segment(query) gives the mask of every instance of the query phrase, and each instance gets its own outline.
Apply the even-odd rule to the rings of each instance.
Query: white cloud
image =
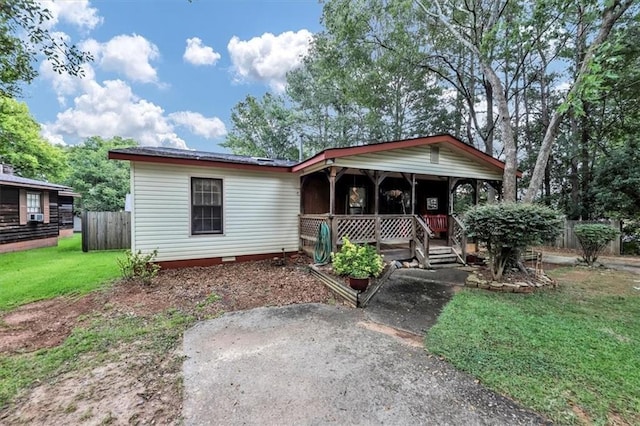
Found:
[[[207,46],[203,44],[201,38],[194,37],[186,40],[186,48],[183,57],[185,61],[194,65],[214,65],[221,58],[220,54],[214,51],[212,47]]]
[[[95,61],[103,70],[114,71],[122,74],[131,80],[144,83],[158,83],[157,71],[149,62],[153,60],[158,59],[160,55],[157,46],[138,34],[126,35],[122,34],[114,37],[105,43],[100,43],[95,40],[91,39],[84,41],[81,45],[82,49],[90,52],[94,57]]]
[[[242,41],[236,36],[232,37],[227,46],[236,76],[237,81],[253,80],[266,82],[274,90],[280,92],[284,90],[286,82],[286,73],[300,66],[303,57],[308,51],[312,36],[308,30],[304,29],[297,32],[288,31],[276,36],[270,33],[265,33],[260,37],[255,37],[247,41]]]
[[[43,124],[41,127],[41,135],[44,139],[49,141],[52,145],[65,146],[67,145],[63,137],[59,134],[53,133],[51,126],[47,124]]]
[[[188,129],[191,133],[210,139],[218,138],[227,134],[225,124],[217,117],[206,117],[199,113],[188,111],[182,111],[169,114],[169,119],[174,123]]]
[[[83,77],[77,76],[72,76],[67,73],[59,73],[54,70],[50,61],[45,60],[40,63],[39,70],[40,77],[50,82],[53,89],[57,96],[57,99],[60,105],[66,105],[67,97],[82,91],[84,87],[91,84],[95,78],[95,72],[92,66],[86,63],[82,65]]]
[[[71,24],[81,29],[90,30],[95,28],[103,22],[103,18],[98,15],[98,10],[90,5],[89,0],[64,0],[60,1],[44,0],[40,0],[41,5],[51,13],[51,19],[47,22],[47,26],[52,27],[61,21]]]
[[[66,138],[77,140],[96,135],[106,138],[118,136],[136,139],[143,146],[168,146],[186,149],[186,142],[175,133],[174,128],[165,115],[162,108],[146,100],[138,98],[127,84],[120,80],[105,81],[102,86],[93,80],[86,85],[84,93],[74,99],[74,106],[58,114],[55,122],[46,124],[43,133],[50,141],[64,142]]]

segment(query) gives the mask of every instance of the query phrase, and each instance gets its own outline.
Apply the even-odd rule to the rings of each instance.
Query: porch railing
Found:
[[[360,215],[356,216],[344,215],[337,215],[333,217],[333,230],[332,235],[334,239],[334,243],[338,244],[345,235],[352,241],[359,243],[391,243],[410,242],[413,237],[413,216],[409,215]]]
[[[418,216],[414,217],[415,234],[413,254],[424,267],[429,267],[429,238],[434,238],[434,233],[423,219]]]
[[[455,215],[451,215],[451,240],[453,247],[453,249],[461,262],[466,265],[466,258],[467,242],[466,229],[463,223],[459,217]]]
[[[314,245],[317,239],[318,231],[322,223],[326,222],[331,230],[332,244],[332,249],[336,251],[343,237],[347,236],[354,243],[374,243],[380,250],[380,244],[391,244],[406,243],[410,245],[411,255],[415,256],[418,250],[421,257],[420,261],[424,263],[429,251],[429,239],[434,237],[434,233],[423,219],[416,215],[335,215],[331,218],[327,213],[318,215],[300,215],[299,228],[300,248],[310,254],[313,252]]]
[[[299,226],[300,249],[310,254],[313,253],[315,242],[316,242],[320,226],[325,221],[330,228],[331,224],[328,215],[300,215]]]

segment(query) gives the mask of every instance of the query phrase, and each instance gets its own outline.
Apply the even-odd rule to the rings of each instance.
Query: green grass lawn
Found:
[[[488,292],[475,289],[466,289],[458,293],[445,308],[437,323],[428,333],[426,343],[428,350],[441,355],[457,367],[474,375],[490,388],[507,395],[560,424],[640,424],[640,292],[634,289],[640,276],[620,272],[581,268],[563,268],[550,273],[560,284],[559,289],[528,295]]]
[[[77,234],[72,237],[59,240],[58,246],[18,252],[0,254],[0,311],[10,309],[30,302],[68,294],[84,294],[99,287],[120,276],[120,272],[116,261],[116,257],[122,257],[123,251],[96,251],[83,253],[81,249],[81,236]]]

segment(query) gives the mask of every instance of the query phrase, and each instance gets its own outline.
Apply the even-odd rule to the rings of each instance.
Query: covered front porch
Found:
[[[400,258],[405,259],[416,258],[425,268],[440,263],[465,263],[467,244],[463,225],[456,213],[457,193],[463,186],[466,205],[478,203],[482,186],[487,183],[498,189],[502,177],[503,163],[448,135],[327,150],[296,166],[293,171],[300,171],[300,210],[299,225],[300,249],[312,254],[323,222],[327,225],[332,252],[338,250],[344,236],[354,242],[372,244],[389,259]]]
[[[474,188],[473,199],[477,201],[477,180],[467,181],[454,178],[357,169],[331,167],[301,177],[300,249],[312,254],[322,222],[326,223],[330,233],[332,251],[338,251],[343,237],[348,237],[352,242],[372,244],[389,260],[416,258],[425,268],[438,263],[464,263],[467,248],[463,225],[453,211],[453,193],[460,182],[470,182]]]

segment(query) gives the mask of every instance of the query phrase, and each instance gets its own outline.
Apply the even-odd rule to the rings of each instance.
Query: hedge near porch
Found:
[[[510,260],[517,261],[521,252],[531,245],[539,245],[547,241],[553,240],[562,230],[562,222],[561,215],[556,211],[545,206],[534,204],[499,203],[472,207],[466,214],[464,220],[468,237],[476,239],[487,247],[489,258],[489,263],[493,279],[497,281],[501,280],[505,268]]]

